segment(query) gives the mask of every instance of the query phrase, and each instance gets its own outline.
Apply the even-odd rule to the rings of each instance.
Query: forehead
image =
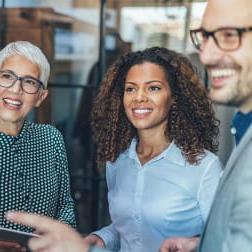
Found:
[[[136,77],[144,79],[145,78],[155,77],[160,78],[164,78],[165,76],[165,72],[164,68],[157,64],[152,62],[146,61],[143,62],[139,64],[136,64],[131,67],[130,68],[126,76],[126,78]]]
[[[208,30],[212,30],[223,27],[237,27],[252,26],[252,0],[209,0],[202,20],[202,27]]]
[[[12,55],[7,58],[6,58],[2,64],[1,69],[10,70],[14,71],[17,74],[22,76],[24,75],[28,75],[36,77],[40,76],[39,75],[39,67],[35,64],[25,57],[21,55]]]

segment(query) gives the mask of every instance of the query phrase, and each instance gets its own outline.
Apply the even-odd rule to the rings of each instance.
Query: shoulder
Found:
[[[204,166],[210,166],[214,164],[222,166],[218,156],[215,154],[207,150],[205,150],[205,152],[200,161],[199,160],[199,165],[206,167]]]
[[[28,127],[29,131],[35,134],[46,134],[55,136],[59,136],[62,137],[62,135],[58,129],[57,129],[53,126],[49,124],[41,124],[30,122],[28,122]]]
[[[60,143],[64,142],[63,137],[59,130],[54,127],[54,126],[47,124],[39,124],[31,122],[27,122],[27,127],[29,134],[30,139],[32,139],[36,141],[40,141],[44,143],[46,142],[47,143],[51,142],[56,143]]]
[[[203,157],[202,157],[197,166],[201,168],[203,172],[203,175],[214,173],[212,174],[219,174],[221,175],[223,170],[223,166],[217,155],[207,150],[206,149]]]

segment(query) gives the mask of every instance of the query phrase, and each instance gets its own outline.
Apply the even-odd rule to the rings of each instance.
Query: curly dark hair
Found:
[[[170,86],[173,100],[169,113],[167,126],[165,134],[169,139],[174,141],[181,151],[186,160],[192,164],[197,163],[204,155],[205,149],[215,153],[218,148],[219,121],[215,117],[211,102],[208,98],[200,79],[189,60],[180,54],[165,48],[153,47],[142,51],[132,52],[122,56],[110,67],[102,83],[99,91],[94,103],[91,116],[91,123],[95,141],[97,145],[97,162],[115,161],[121,153],[125,151],[129,146],[133,138],[137,136],[137,132],[126,116],[123,105],[124,85],[127,73],[132,66],[146,62],[154,63],[162,67],[166,74],[168,82]]]

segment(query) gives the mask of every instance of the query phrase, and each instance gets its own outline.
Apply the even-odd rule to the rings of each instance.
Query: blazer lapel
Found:
[[[198,250],[196,251],[199,252],[201,251],[202,242],[203,242],[209,220],[212,213],[213,208],[215,201],[218,196],[218,193],[221,189],[226,179],[230,173],[236,161],[240,154],[246,146],[251,139],[252,137],[252,125],[251,125],[243,137],[240,143],[239,144],[233,151],[229,158],[224,170],[224,172],[221,179],[218,187],[216,193],[215,199],[212,205],[212,210],[211,208],[210,213],[205,225],[205,228],[202,235],[201,236],[201,242]]]
[[[230,158],[229,158],[223,173],[223,175],[221,179],[220,184],[217,191],[219,191],[221,188],[225,180],[230,173],[237,159],[240,155],[243,150],[247,145],[250,140],[251,140],[252,136],[252,125],[250,125],[250,126],[240,142],[237,147],[235,147],[230,156]]]

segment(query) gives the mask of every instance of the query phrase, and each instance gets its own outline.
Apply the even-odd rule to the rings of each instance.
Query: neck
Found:
[[[169,146],[170,142],[170,141],[164,134],[164,132],[157,132],[153,131],[155,132],[142,132],[138,134],[139,140],[137,147],[137,153],[141,163],[143,164],[150,160],[161,153]]]
[[[17,123],[4,122],[0,121],[0,132],[2,132],[8,135],[15,136],[17,136],[20,132],[23,126],[24,122],[24,121]]]

